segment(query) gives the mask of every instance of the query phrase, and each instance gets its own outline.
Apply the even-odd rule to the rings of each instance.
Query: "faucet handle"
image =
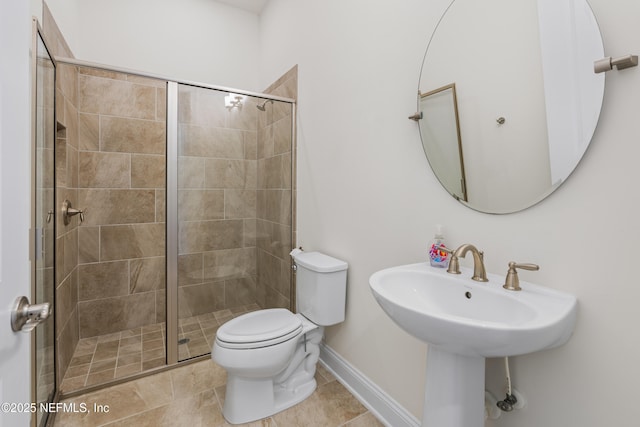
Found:
[[[514,268],[527,270],[532,271],[538,271],[540,267],[536,264],[528,263],[517,263],[513,261],[509,263],[509,268]]]
[[[437,249],[446,253],[450,256],[449,263],[447,270],[447,273],[452,274],[461,274],[460,270],[458,257],[457,257],[454,252],[456,251],[450,249],[443,246],[441,246]]]
[[[454,252],[455,251],[445,247],[444,245],[440,245],[439,247],[438,245],[438,250],[446,253],[450,255],[453,255]]]
[[[509,267],[503,287],[508,290],[516,291],[520,291],[522,289],[519,285],[519,280],[516,268],[517,269],[522,269],[531,271],[535,271],[539,270],[539,266],[535,264],[529,263],[518,263],[511,261],[508,265]]]

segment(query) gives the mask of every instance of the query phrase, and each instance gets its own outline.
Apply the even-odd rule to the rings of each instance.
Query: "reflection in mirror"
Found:
[[[423,140],[423,147],[435,173],[443,186],[457,199],[466,201],[464,164],[460,134],[455,84],[451,84],[420,95],[420,109],[422,116],[420,123],[420,129]]]
[[[605,56],[602,41],[595,18],[586,0],[488,0],[481,2],[470,0],[454,0],[441,19],[428,45],[420,78],[419,91],[424,95],[455,81],[459,122],[459,150],[464,153],[464,165],[460,171],[466,180],[466,199],[460,196],[460,184],[450,186],[451,166],[438,157],[440,146],[433,146],[433,135],[451,133],[451,120],[429,119],[431,101],[419,96],[419,109],[430,124],[420,126],[425,152],[436,175],[450,194],[471,208],[488,213],[509,213],[524,209],[542,200],[564,182],[577,165],[588,146],[598,121],[604,90],[604,76],[593,73],[593,62]],[[433,127],[439,123],[445,128],[438,130]]]

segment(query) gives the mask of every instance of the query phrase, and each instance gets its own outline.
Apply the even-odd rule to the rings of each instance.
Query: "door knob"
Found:
[[[29,332],[35,328],[39,324],[48,318],[51,312],[51,308],[50,303],[32,304],[34,305],[29,304],[29,299],[25,296],[21,296],[15,300],[13,309],[11,313],[11,327],[14,332],[20,331]]]

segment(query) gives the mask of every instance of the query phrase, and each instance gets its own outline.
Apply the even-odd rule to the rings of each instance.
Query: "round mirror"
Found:
[[[595,18],[586,0],[453,0],[438,24],[429,42],[420,76],[418,106],[423,118],[419,120],[424,151],[435,174],[448,192],[469,207],[486,213],[511,213],[530,207],[546,197],[562,184],[576,167],[588,146],[597,124],[604,92],[604,74],[594,73],[594,61],[604,58],[603,42]]]

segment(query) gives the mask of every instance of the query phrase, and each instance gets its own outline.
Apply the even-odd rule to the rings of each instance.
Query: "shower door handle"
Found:
[[[30,305],[28,297],[24,296],[16,298],[11,314],[11,327],[14,332],[20,331],[25,332],[30,332],[38,325],[47,319],[51,313],[51,309],[50,302]]]

